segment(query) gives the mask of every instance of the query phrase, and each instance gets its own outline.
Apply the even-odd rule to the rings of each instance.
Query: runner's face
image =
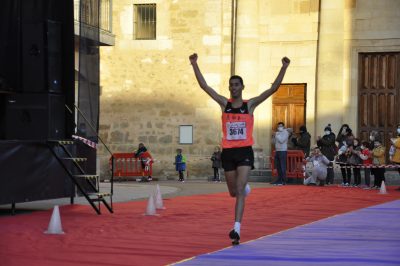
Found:
[[[232,98],[240,98],[242,95],[242,91],[244,87],[240,82],[240,80],[238,79],[231,79],[229,83],[229,88],[231,95]]]

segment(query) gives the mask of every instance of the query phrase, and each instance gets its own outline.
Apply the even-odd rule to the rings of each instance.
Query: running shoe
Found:
[[[229,236],[232,241],[232,245],[239,245],[240,241],[240,237],[238,233],[234,230],[231,230],[229,234]]]

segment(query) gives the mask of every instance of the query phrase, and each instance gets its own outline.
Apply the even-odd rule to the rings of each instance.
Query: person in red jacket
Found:
[[[258,96],[245,101],[242,97],[242,92],[244,88],[243,79],[239,76],[235,75],[230,77],[229,82],[229,89],[230,95],[229,99],[219,94],[207,84],[197,64],[198,54],[191,54],[189,59],[199,86],[214,100],[219,104],[222,112],[222,133],[223,131],[222,146],[223,150],[221,155],[222,165],[225,171],[225,177],[230,195],[236,198],[235,213],[235,221],[233,229],[229,234],[233,245],[239,244],[240,236],[240,229],[244,208],[245,198],[251,190],[247,183],[250,170],[254,168],[254,155],[252,147],[254,142],[252,134],[254,122],[254,118],[253,114],[256,107],[277,91],[283,79],[290,61],[287,57],[282,58],[282,66],[279,73],[271,87]]]
[[[361,151],[359,155],[362,160],[362,162],[364,169],[365,185],[365,189],[369,189],[370,187],[370,175],[371,171],[370,167],[372,164],[372,154],[370,150],[369,149],[369,142],[365,141],[363,141],[361,147]]]
[[[151,171],[150,171],[153,161],[151,154],[149,153],[147,149],[144,145],[143,143],[139,143],[138,149],[134,152],[134,157],[139,159],[141,164],[142,172],[143,176],[142,177],[141,182],[147,182],[152,180],[151,173]]]

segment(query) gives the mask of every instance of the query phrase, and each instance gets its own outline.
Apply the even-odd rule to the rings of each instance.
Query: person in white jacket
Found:
[[[285,127],[283,122],[279,122],[277,125],[277,132],[274,133],[272,141],[275,145],[275,150],[274,165],[277,170],[278,174],[278,180],[272,184],[277,185],[285,185],[286,183],[286,175],[287,153],[287,146],[290,133]]]
[[[307,162],[311,162],[313,165],[311,176],[304,178],[304,185],[317,185],[318,182],[320,186],[324,186],[327,175],[327,168],[330,164],[330,162],[327,158],[327,157],[323,155],[318,147],[315,147],[312,151],[311,156],[307,158],[306,159]]]

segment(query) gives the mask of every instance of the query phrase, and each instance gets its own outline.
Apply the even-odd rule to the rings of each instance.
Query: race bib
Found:
[[[245,140],[247,137],[246,122],[227,122],[226,124],[227,136],[227,140]]]

